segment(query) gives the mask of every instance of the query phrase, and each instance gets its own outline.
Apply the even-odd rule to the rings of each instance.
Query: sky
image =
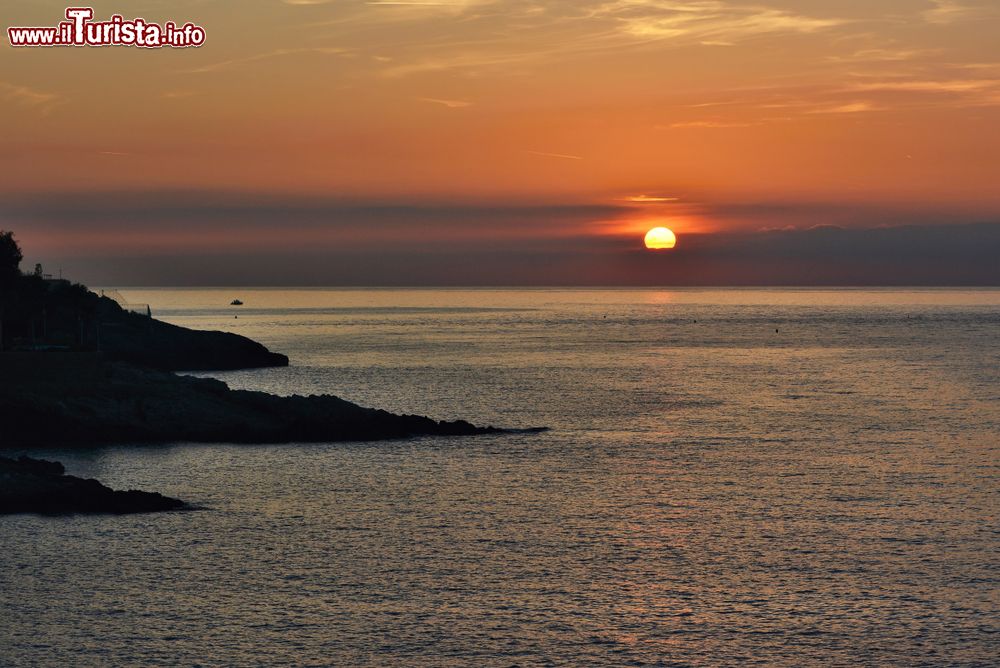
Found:
[[[30,263],[97,285],[926,285],[1000,285],[1000,7],[993,0],[367,0],[120,0],[92,2],[97,20],[115,15],[204,26],[207,42],[197,49],[11,48],[4,35],[0,56],[0,229],[14,229]],[[6,0],[3,26],[49,26],[61,21],[66,4],[40,0]],[[675,250],[645,251],[641,237],[652,226],[669,226],[679,237]]]

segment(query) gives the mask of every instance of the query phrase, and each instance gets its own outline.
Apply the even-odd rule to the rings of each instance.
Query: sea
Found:
[[[547,432],[358,443],[122,445],[35,453],[64,462],[69,472],[117,487],[157,491],[195,504],[197,511],[121,516],[0,517],[0,666],[997,666],[1000,655],[1000,289],[119,289],[127,301],[150,304],[154,316],[185,327],[239,332],[291,357],[290,367],[207,374],[238,387],[288,395],[330,393],[367,406],[515,429],[547,427]]]

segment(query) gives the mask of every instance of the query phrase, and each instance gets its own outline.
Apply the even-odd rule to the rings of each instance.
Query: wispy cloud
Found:
[[[878,111],[885,111],[887,107],[868,101],[857,101],[843,104],[815,108],[808,111],[811,114],[853,114]]]
[[[407,18],[418,19],[430,15],[447,15],[451,16],[460,15],[471,10],[478,9],[484,5],[492,4],[495,0],[365,0],[364,5],[387,14],[396,14],[395,18]]]
[[[471,106],[472,102],[460,100],[445,99],[421,97],[422,98],[416,98],[420,101],[440,105],[452,109],[463,108]]]
[[[982,12],[981,8],[971,6],[952,0],[930,0],[933,7],[921,13],[925,21],[934,24],[948,24],[973,18]]]
[[[959,79],[955,80],[893,80],[866,82],[859,82],[849,87],[850,90],[863,91],[889,91],[927,93],[972,93],[996,89],[1000,84],[1000,80],[994,79]]]
[[[758,5],[743,5],[714,0],[613,0],[598,7],[592,14],[596,17],[609,17],[617,20],[623,32],[636,38],[653,39],[691,40],[716,45],[730,45],[748,37],[777,33],[811,33],[843,25],[846,21],[841,19],[813,17],[785,10]]]
[[[921,56],[937,53],[926,49],[912,49],[900,48],[896,49],[886,48],[872,48],[870,49],[861,49],[845,55],[832,55],[827,58],[828,61],[838,63],[894,62],[901,62],[915,59]]]
[[[14,102],[26,106],[39,106],[49,104],[55,101],[59,96],[54,93],[44,92],[24,86],[17,85],[5,82],[0,82],[0,97],[8,101]]]
[[[60,96],[55,93],[41,91],[28,87],[0,81],[0,99],[20,106],[38,109],[43,115],[49,113],[54,106],[60,101]]]
[[[536,59],[539,54],[534,52],[523,51],[519,52],[503,53],[472,52],[411,59],[390,62],[382,71],[382,75],[388,78],[396,78],[416,74],[443,71],[457,70],[476,71],[487,68],[512,67],[527,63]]]
[[[684,44],[718,48],[738,46],[744,40],[762,35],[807,34],[847,25],[850,21],[835,17],[805,15],[795,11],[758,4],[735,4],[721,0],[581,0],[577,2],[539,4],[532,2],[499,3],[495,0],[426,0],[372,0],[363,6],[369,9],[349,19],[367,27],[389,24],[396,26],[403,21],[427,21],[425,31],[434,35],[434,19],[443,13],[429,10],[445,8],[450,16],[461,16],[462,23],[480,36],[476,39],[426,41],[412,49],[401,43],[381,73],[389,78],[444,71],[462,71],[472,75],[502,68],[509,75],[514,68],[530,68],[541,62],[556,62],[617,52],[624,48],[653,48]]]
[[[622,201],[645,204],[668,203],[679,201],[679,198],[675,197],[655,195],[649,195],[643,194],[641,195],[635,195],[622,198]]]
[[[673,123],[666,125],[657,125],[654,129],[707,129],[738,128],[751,127],[755,123],[740,121],[708,120],[693,120]]]
[[[574,155],[530,150],[526,150],[525,153],[537,156],[571,160],[583,160],[583,157]]]
[[[364,4],[378,6],[416,6],[445,7],[464,8],[478,3],[472,1],[462,0],[454,0],[452,1],[444,0],[369,0]]]
[[[187,70],[188,73],[206,73],[226,70],[233,67],[286,56],[302,54],[333,55],[347,55],[351,50],[337,47],[308,47],[304,48],[283,48],[239,58],[235,58],[208,64]]]
[[[1000,106],[1000,78],[928,78],[909,78],[863,79],[849,85],[842,89],[845,94],[865,93],[868,98],[874,97],[888,105],[914,107],[929,106],[933,107],[970,108]]]
[[[969,109],[1000,106],[1000,64],[981,63],[969,65],[962,64],[938,65],[934,67],[910,66],[878,73],[871,70],[841,73],[825,81],[808,85],[793,85],[754,86],[714,91],[718,98],[687,105],[687,110],[704,110],[704,115],[690,111],[691,116],[655,125],[656,130],[737,128],[812,118],[827,114],[856,115],[906,109]]]

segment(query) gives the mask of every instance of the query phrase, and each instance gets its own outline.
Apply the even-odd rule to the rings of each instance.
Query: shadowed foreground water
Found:
[[[239,331],[291,356],[292,368],[220,374],[230,385],[286,393],[332,392],[370,406],[510,426],[551,425],[548,433],[385,443],[272,446],[188,445],[45,452],[77,475],[97,477],[111,486],[151,489],[199,504],[198,512],[118,517],[0,517],[0,665],[469,665],[994,665],[998,656],[1000,356],[1000,291],[404,291],[126,291],[172,323]],[[247,302],[239,311],[225,306],[236,296]]]

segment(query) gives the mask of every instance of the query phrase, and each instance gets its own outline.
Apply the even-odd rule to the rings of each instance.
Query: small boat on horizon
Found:
[[[236,306],[240,306],[244,304],[241,300],[238,299],[234,299],[231,303],[231,305]]]

